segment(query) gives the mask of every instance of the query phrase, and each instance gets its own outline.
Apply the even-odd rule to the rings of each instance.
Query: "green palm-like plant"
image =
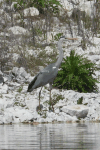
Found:
[[[74,49],[72,52],[71,50],[70,56],[63,60],[65,61],[61,64],[61,68],[59,72],[58,70],[58,74],[55,80],[54,81],[53,87],[54,86],[55,86],[61,89],[66,89],[71,90],[69,89],[75,90],[81,92],[90,92],[97,91],[97,88],[96,83],[98,83],[98,82],[94,77],[93,79],[93,75],[95,75],[94,71],[96,70],[95,64],[91,62],[91,61],[86,58],[82,57],[84,56],[80,56],[76,54],[75,53]]]

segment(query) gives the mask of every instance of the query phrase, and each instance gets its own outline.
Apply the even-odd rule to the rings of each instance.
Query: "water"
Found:
[[[83,124],[75,123],[71,124],[66,123],[62,123],[60,124],[40,124],[36,125],[26,124],[4,125],[0,125],[0,150],[4,149],[8,149],[6,150],[13,149],[11,150],[17,149],[22,150],[20,149],[26,150],[24,149],[33,150],[84,150],[100,150],[100,124],[98,123],[91,123]]]

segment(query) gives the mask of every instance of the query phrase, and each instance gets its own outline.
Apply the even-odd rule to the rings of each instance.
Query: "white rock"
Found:
[[[16,62],[20,56],[19,54],[15,53],[13,53],[12,56],[14,61]]]
[[[3,114],[4,115],[0,115],[0,123],[12,123],[13,121],[13,117],[12,113],[5,110]]]
[[[12,113],[13,117],[15,118],[19,118],[20,122],[23,122],[31,120],[33,117],[33,115],[28,111],[30,110],[19,108],[18,108],[14,109],[14,111]],[[10,112],[10,109],[9,110]],[[17,121],[18,121],[18,120],[17,119]]]
[[[95,71],[96,77],[100,82],[100,71]]]
[[[78,5],[75,6],[74,4],[74,9],[76,7],[77,8],[81,10],[81,11],[85,11],[87,15],[90,15],[88,16],[93,17],[94,14],[96,14],[96,10],[94,6],[94,1],[90,1],[84,0],[85,1],[79,0],[73,0],[73,3]],[[70,2],[66,0],[60,0],[61,3],[64,9],[63,11],[62,7],[60,10],[60,15],[63,15],[64,11],[64,10],[66,10],[68,15],[70,16],[72,14],[73,8],[73,4]]]
[[[58,32],[47,32],[46,36],[47,34],[47,42],[50,43],[53,39],[54,37],[57,33]]]
[[[24,17],[31,16],[38,16],[39,14],[39,13],[38,9],[34,7],[29,7],[31,8],[24,9]]]
[[[68,121],[74,122],[78,120],[76,116],[71,116],[63,112],[60,112],[59,114],[60,116],[64,116],[64,120],[62,121],[67,121],[70,122]]]
[[[6,84],[2,85],[0,83],[0,93],[2,93],[3,94],[8,92],[8,86]]]
[[[80,7],[79,7],[81,11],[85,11],[87,15],[90,15],[88,16],[93,17],[94,14],[96,14],[96,9],[94,7],[94,1],[88,1],[84,2],[83,0],[83,3],[80,3]]]
[[[98,87],[98,91],[100,94],[100,83],[96,83],[96,84]]]
[[[57,102],[54,106],[54,108],[59,108],[63,106],[66,106],[68,103],[67,102],[63,100],[59,100],[58,103]]]
[[[61,122],[65,121],[65,117],[63,116],[58,116],[56,120],[59,122]]]
[[[10,22],[11,20],[11,18],[8,13],[5,13],[4,16],[6,20]]]
[[[55,109],[55,113],[59,113],[59,109],[57,109],[59,108]]]
[[[13,19],[20,19],[21,17],[22,16],[18,13],[14,14],[13,15]]]
[[[0,9],[0,15],[3,15],[4,11],[3,9]]]
[[[12,73],[16,75],[14,76],[20,77],[18,78],[22,77],[28,79],[30,75],[30,74],[27,73],[23,67],[19,68],[15,67],[13,67]]]
[[[4,104],[0,103],[0,114],[1,116],[4,112]]]
[[[10,27],[8,30],[8,31],[13,33],[15,35],[22,35],[20,34],[26,35],[27,34],[28,35],[29,34],[28,30],[23,28],[24,27],[16,26],[12,26],[14,27]]]
[[[50,122],[48,123],[52,122],[52,118],[48,118],[48,117],[43,121],[48,122]]]
[[[27,78],[31,75],[27,74],[27,73],[23,67],[21,67],[20,69],[19,67],[18,73],[19,75],[25,78]]]
[[[12,115],[7,114],[3,116],[3,123],[12,123],[13,122],[13,118]]]
[[[89,60],[90,60],[95,63],[97,63],[95,62],[100,60],[100,55],[90,55],[88,56],[87,56]]]
[[[73,9],[73,5],[69,2],[67,0],[60,0],[61,5],[63,6],[63,9],[62,8],[60,8],[60,15],[63,15],[64,14],[64,10],[66,10],[68,14],[70,16],[72,12]],[[63,10],[63,9],[65,9]]]
[[[32,109],[34,113],[36,111],[36,107],[37,107],[39,103],[38,100],[38,96],[36,100],[33,96],[31,96],[33,97],[29,96],[26,98],[26,102],[25,100],[27,106],[31,111]],[[28,99],[29,100],[27,100],[27,99]]]
[[[46,54],[51,55],[49,54],[53,53],[53,49],[51,47],[47,46],[45,48]]]
[[[3,121],[3,115],[0,115],[0,124],[1,124],[5,123]]]
[[[17,67],[13,67],[12,73],[15,73],[13,74],[18,75],[18,72],[19,68]]]
[[[56,17],[52,17],[53,23],[56,25],[58,25],[60,22],[58,18]]]
[[[9,36],[11,35],[5,32],[0,32],[0,36],[10,37]]]
[[[85,118],[87,116],[89,109],[87,106],[81,105],[75,105],[71,106],[65,106],[61,108],[62,111],[72,116],[76,116],[78,118]]]
[[[27,50],[28,55],[30,55],[36,57],[37,57],[37,55],[34,50],[30,49],[32,50]]]
[[[56,114],[52,112],[47,112],[47,117],[50,118],[55,118],[56,116]]]
[[[95,113],[95,112],[94,108],[95,110],[94,106],[91,106],[89,109],[88,115],[86,116],[90,115],[90,116]]]
[[[13,123],[20,123],[21,122],[19,118],[13,117]]]

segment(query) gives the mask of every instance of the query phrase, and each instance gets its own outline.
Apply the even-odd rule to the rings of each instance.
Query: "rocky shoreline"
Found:
[[[55,98],[59,97],[59,95],[61,99],[54,106],[54,112],[50,112],[49,110],[49,106],[47,102],[49,99],[49,93],[48,86],[50,85],[46,85],[43,89],[41,95],[41,103],[43,107],[42,111],[38,113],[35,108],[38,106],[38,100],[39,88],[30,93],[27,93],[27,89],[28,85],[23,82],[26,81],[27,76],[29,81],[33,78],[28,74],[27,74],[24,68],[14,68],[12,72],[16,69],[16,78],[18,79],[13,78],[13,80],[11,81],[8,80],[12,77],[4,77],[5,83],[4,85],[0,84],[0,124],[17,123],[32,123],[36,122],[41,123],[62,122],[75,122],[94,121],[99,122],[100,120],[100,92],[98,93],[82,93],[76,92],[72,90],[65,90],[53,89],[52,92],[52,99],[55,100]],[[82,104],[78,106],[77,102],[81,97],[82,99]],[[14,82],[17,80],[19,82],[21,79],[20,83]],[[18,69],[20,70],[18,74]]]
[[[0,29],[0,56],[6,56],[4,61],[6,66],[7,63],[10,69],[11,66],[10,71],[0,72],[0,73],[4,79],[4,85],[3,83],[3,79],[0,83],[0,124],[25,123],[30,123],[34,124],[41,123],[66,122],[87,122],[85,121],[94,122],[100,122],[100,33],[93,37],[93,33],[84,28],[84,24],[81,19],[81,26],[78,26],[71,18],[70,21],[71,29],[67,21],[60,22],[63,18],[67,11],[68,18],[73,14],[73,4],[75,8],[74,13],[78,5],[82,13],[84,11],[91,18],[93,18],[93,12],[96,5],[95,5],[94,1],[81,1],[77,3],[73,0],[74,4],[71,2],[64,0],[60,0],[64,8],[60,10],[60,18],[52,16],[52,20],[51,31],[47,28],[46,37],[47,37],[46,41],[40,29],[45,26],[46,20],[39,16],[39,12],[35,7],[24,9],[25,18],[21,18],[21,14],[14,10],[14,3],[5,3],[1,0],[0,3],[0,22],[1,20]],[[71,90],[65,90],[53,89],[51,97],[54,102],[56,98],[59,100],[54,106],[54,112],[49,111],[49,103],[48,105],[49,97],[49,86],[47,85],[43,87],[41,95],[41,105],[43,105],[43,108],[41,112],[37,112],[36,109],[38,105],[39,92],[40,88],[37,89],[30,93],[27,93],[28,83],[35,77],[25,71],[26,63],[24,56],[28,56],[30,59],[33,55],[34,60],[42,61],[40,65],[40,63],[34,68],[35,64],[33,64],[32,72],[35,74],[44,67],[41,65],[43,60],[45,59],[45,65],[48,65],[47,61],[52,62],[53,59],[50,57],[57,56],[57,39],[59,34],[65,34],[69,37],[74,37],[78,39],[77,41],[67,41],[63,44],[64,58],[70,55],[70,50],[75,50],[76,54],[83,55],[94,63],[95,63],[98,69],[95,73],[95,78],[98,79],[99,83],[97,83],[98,88],[98,92],[88,93],[81,93]],[[37,30],[40,35],[34,37],[39,47],[41,43],[42,46],[37,48],[30,44],[33,44],[33,36],[31,32],[33,28],[29,27],[29,20],[32,27]],[[31,20],[32,16],[34,19],[34,16],[38,16],[37,20]],[[82,104],[77,104],[80,99],[82,100]],[[14,64],[18,64],[20,66],[15,68]],[[44,56],[42,60],[43,53],[47,57],[45,58]],[[6,67],[1,65],[1,68]],[[80,27],[80,34],[78,33]],[[38,59],[40,55],[41,59]],[[41,28],[36,28],[40,26]],[[3,49],[5,53],[7,54],[3,53]],[[22,26],[24,23],[24,27]],[[28,10],[30,13],[29,15]],[[33,62],[29,63],[32,64]],[[85,38],[85,44],[84,40]]]

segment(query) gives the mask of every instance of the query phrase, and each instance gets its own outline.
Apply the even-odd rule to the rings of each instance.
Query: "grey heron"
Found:
[[[77,40],[74,38],[68,38],[64,36],[62,36],[58,42],[59,57],[58,58],[56,62],[51,64],[50,64],[37,74],[34,78],[30,83],[28,87],[27,93],[28,92],[30,92],[39,87],[43,87],[45,85],[49,83],[50,87],[50,104],[52,107],[53,110],[53,107],[51,99],[51,95],[52,85],[55,78],[57,76],[58,70],[60,66],[63,59],[63,55],[62,44],[65,39],[73,40]],[[42,88],[41,89],[39,93],[39,107],[41,110],[40,103],[40,96]]]

